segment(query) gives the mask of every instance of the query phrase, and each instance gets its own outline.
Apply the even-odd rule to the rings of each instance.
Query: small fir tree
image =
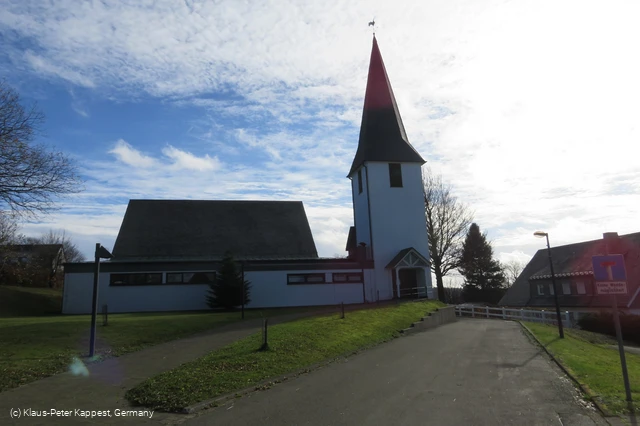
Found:
[[[463,296],[465,301],[470,302],[474,302],[497,303],[505,292],[504,284],[505,280],[504,273],[499,262],[493,259],[493,251],[491,245],[486,239],[486,235],[481,233],[478,224],[472,223],[467,234],[462,248],[459,266],[459,271],[465,279],[463,286]]]
[[[244,305],[250,303],[250,293],[251,283],[246,279],[243,284],[241,269],[239,269],[230,252],[227,252],[223,258],[221,268],[216,275],[216,279],[210,285],[210,290],[207,299],[208,306],[213,309],[223,308],[230,310],[243,304],[243,285],[244,287]]]

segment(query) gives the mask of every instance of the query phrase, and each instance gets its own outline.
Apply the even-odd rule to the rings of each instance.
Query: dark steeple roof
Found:
[[[350,176],[366,161],[397,162],[411,162],[424,164],[425,160],[420,155],[411,145],[408,140],[391,86],[380,52],[375,36],[374,35],[361,127],[358,149],[348,176]]]

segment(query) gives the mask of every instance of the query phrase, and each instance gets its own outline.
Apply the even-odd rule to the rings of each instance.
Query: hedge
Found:
[[[579,318],[578,323],[581,329],[608,335],[615,337],[616,336],[612,313],[606,312],[602,312],[595,314],[589,314]],[[623,339],[628,342],[632,342],[640,345],[640,316],[621,313],[619,314]]]

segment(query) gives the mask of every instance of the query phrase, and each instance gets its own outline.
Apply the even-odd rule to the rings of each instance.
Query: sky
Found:
[[[97,242],[112,248],[129,199],[246,199],[303,201],[320,256],[344,255],[348,229],[353,223],[350,183],[346,175],[356,152],[372,38],[368,22],[375,18],[376,35],[410,142],[427,161],[426,166],[453,186],[454,194],[474,211],[474,219],[488,236],[498,259],[527,261],[545,242],[532,236],[534,230],[546,231],[555,245],[601,238],[603,232],[631,233],[640,231],[640,57],[638,53],[640,3],[633,1],[462,0],[386,1],[329,0],[219,1],[0,1],[0,75],[27,103],[36,102],[46,117],[40,141],[73,157],[84,181],[82,193],[61,199],[58,211],[21,225],[23,233],[35,235],[50,229],[65,229],[88,258]]]

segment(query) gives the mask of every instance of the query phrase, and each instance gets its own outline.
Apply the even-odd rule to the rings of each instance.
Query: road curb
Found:
[[[362,352],[385,343],[392,341],[399,337],[418,331],[426,331],[426,329],[415,328],[412,323],[412,327],[398,331],[398,335],[377,343],[365,346],[360,348],[322,362],[320,362],[293,372],[269,379],[252,386],[221,396],[188,406],[182,409],[180,413],[185,414],[192,414],[209,408],[213,408],[224,404],[230,401],[255,392],[268,389],[275,385],[325,367],[333,363],[347,359]],[[427,312],[427,316],[431,314]]]
[[[562,364],[542,343],[528,327],[521,321],[517,321],[530,337],[534,339],[537,343],[563,372],[576,384],[583,394],[588,395],[591,401],[601,414],[605,417],[613,418],[617,418],[619,417],[610,413],[596,400],[597,396],[592,392],[587,390]]]

